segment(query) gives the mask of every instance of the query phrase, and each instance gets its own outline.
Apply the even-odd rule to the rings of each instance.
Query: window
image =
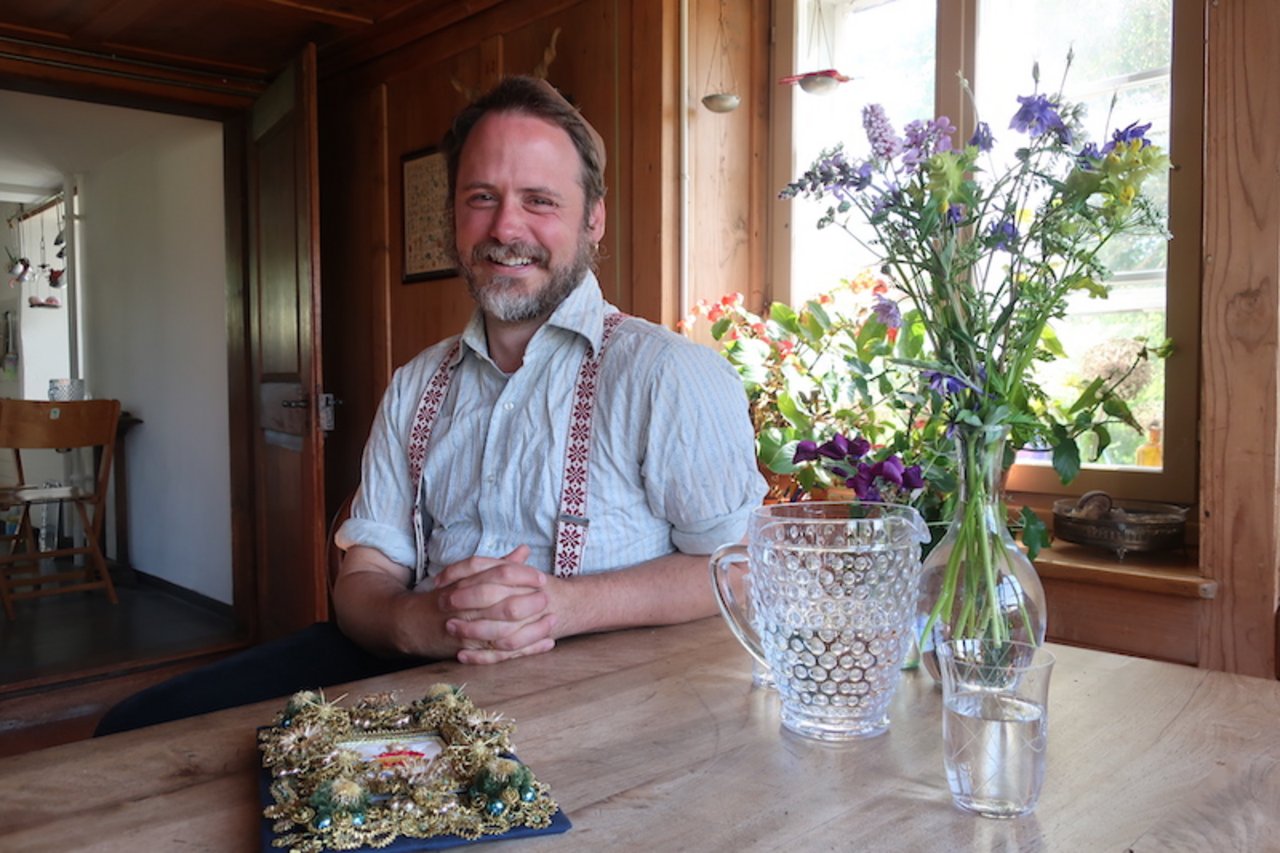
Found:
[[[798,0],[778,28],[790,27],[794,40],[780,40],[779,68],[805,71],[833,67],[854,79],[826,96],[783,89],[780,116],[790,115],[790,135],[774,165],[782,184],[806,167],[822,149],[842,140],[855,152],[865,149],[860,118],[865,103],[882,103],[899,130],[909,120],[947,114],[959,128],[957,139],[968,139],[979,113],[999,137],[1016,107],[1015,96],[1030,92],[1032,63],[1039,63],[1042,91],[1056,91],[1063,79],[1069,49],[1075,56],[1063,90],[1066,99],[1087,104],[1089,139],[1101,142],[1117,124],[1139,118],[1153,123],[1150,136],[1168,150],[1176,168],[1166,181],[1151,181],[1146,194],[1167,207],[1173,240],[1136,236],[1106,248],[1112,296],[1105,300],[1080,299],[1054,328],[1071,358],[1048,364],[1039,377],[1045,387],[1073,400],[1080,380],[1127,365],[1137,335],[1155,344],[1167,337],[1174,339],[1174,356],[1138,369],[1125,386],[1136,418],[1159,431],[1144,435],[1122,427],[1112,431],[1113,444],[1065,488],[1047,462],[1022,452],[1009,483],[1018,491],[1073,494],[1099,487],[1123,497],[1191,502],[1195,500],[1203,24],[1200,0],[1134,0],[1122,4],[1066,0]],[[817,203],[779,203],[776,214],[791,240],[776,240],[775,278],[785,284],[775,296],[797,303],[854,275],[873,259],[843,233],[811,227],[820,214]],[[1161,436],[1162,458],[1142,447],[1156,433]],[[973,85],[973,103],[961,92],[960,75]]]

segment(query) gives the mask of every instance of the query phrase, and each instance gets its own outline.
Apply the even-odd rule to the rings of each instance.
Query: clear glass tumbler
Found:
[[[1020,642],[968,639],[947,641],[938,646],[937,656],[942,678],[944,707],[943,730],[945,769],[954,803],[961,809],[991,818],[1011,818],[1032,813],[1039,799],[1045,775],[1048,734],[1048,689],[1055,657],[1043,647]]]

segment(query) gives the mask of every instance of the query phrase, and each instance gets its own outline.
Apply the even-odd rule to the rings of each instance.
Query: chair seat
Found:
[[[104,590],[112,604],[118,601],[106,561],[99,544],[104,512],[103,498],[109,479],[120,406],[117,400],[98,400],[53,402],[7,399],[0,399],[0,446],[13,453],[17,485],[0,488],[0,507],[21,507],[16,531],[2,540],[8,546],[0,549],[0,601],[8,619],[15,618],[14,601],[95,589]],[[22,451],[77,449],[94,450],[95,470],[92,486],[35,486],[24,478]],[[83,544],[74,539],[68,546],[57,532],[52,538],[37,536],[32,520],[33,507],[63,502],[80,528]],[[74,570],[39,573],[41,561],[83,556],[84,564]]]

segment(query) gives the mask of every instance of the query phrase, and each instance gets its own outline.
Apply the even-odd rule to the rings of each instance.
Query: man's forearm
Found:
[[[562,600],[556,608],[559,617],[554,634],[558,637],[633,627],[682,623],[710,615],[718,611],[709,577],[708,556],[676,553],[621,570],[578,576],[560,583]]]
[[[358,644],[374,653],[390,656],[404,655],[428,658],[447,658],[455,655],[460,644],[444,632],[444,621],[435,608],[434,594],[412,591],[402,581],[372,565],[364,565],[365,560],[386,559],[380,553],[364,554],[358,552],[372,549],[352,549],[335,585],[333,598],[339,624],[343,632]]]

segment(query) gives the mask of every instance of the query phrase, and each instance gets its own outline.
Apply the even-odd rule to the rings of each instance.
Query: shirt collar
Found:
[[[544,325],[559,328],[581,336],[589,345],[593,353],[598,351],[603,334],[604,319],[609,307],[605,301],[598,281],[593,272],[588,271],[583,280],[553,312]],[[483,313],[477,306],[462,335],[462,341],[471,349],[487,358],[487,342]],[[454,363],[461,361],[462,353],[461,347]],[[541,328],[535,334],[535,338],[543,332]]]

